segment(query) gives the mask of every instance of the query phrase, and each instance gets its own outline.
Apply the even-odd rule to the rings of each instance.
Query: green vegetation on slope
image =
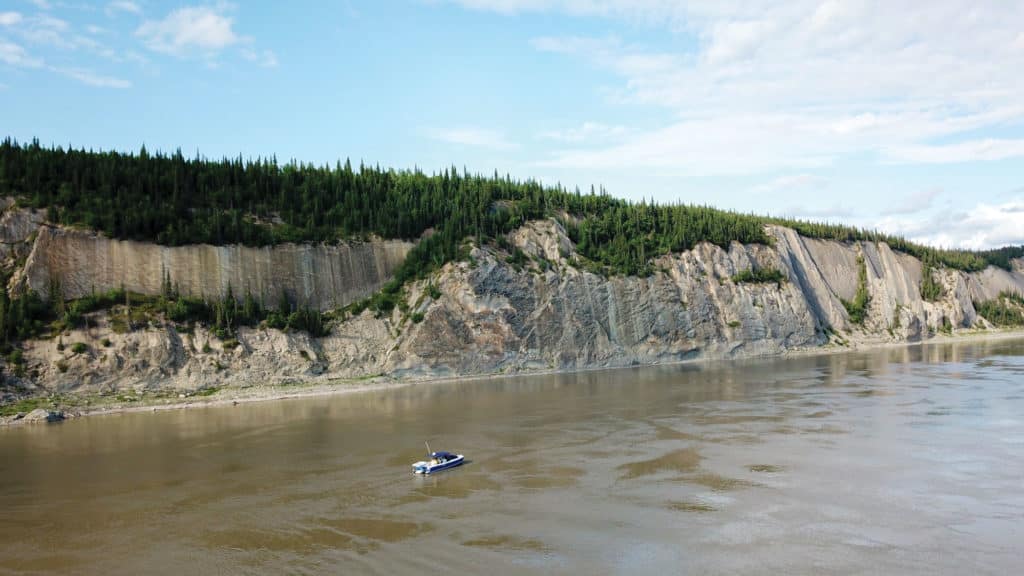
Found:
[[[34,142],[25,146],[9,139],[0,144],[0,195],[15,195],[28,205],[46,210],[51,221],[97,229],[111,237],[152,241],[168,245],[201,243],[263,245],[290,241],[329,242],[370,237],[417,239],[424,237],[395,276],[399,285],[465,254],[463,240],[489,241],[533,218],[567,215],[563,220],[580,253],[604,272],[635,275],[651,274],[650,258],[688,249],[703,241],[726,247],[732,242],[769,243],[762,226],[768,222],[792,227],[805,236],[842,240],[886,241],[892,248],[960,270],[979,270],[990,264],[1009,269],[1009,258],[1024,257],[1024,246],[984,252],[945,251],[912,244],[901,238],[843,226],[759,217],[698,206],[627,202],[601,193],[584,194],[507,177],[471,175],[453,168],[436,175],[338,163],[334,167],[297,163],[279,164],[274,158],[253,160],[185,158],[179,151],[171,155],[149,153],[144,147],[138,154],[45,148]]]
[[[922,279],[920,289],[921,298],[930,302],[934,302],[940,299],[944,294],[944,290],[941,284],[935,281],[933,274],[933,268],[926,258],[922,263]]]
[[[980,302],[974,302],[974,307],[979,314],[994,325],[1003,327],[1024,326],[1024,296],[1018,293],[1002,291],[996,299]]]
[[[779,270],[774,268],[765,268],[767,269],[749,270],[751,269],[741,271],[732,277],[732,280],[737,283],[775,283],[780,285],[787,280],[786,276]]]
[[[47,304],[32,292],[18,298],[9,298],[5,289],[0,291],[0,349],[10,365],[22,364],[20,352],[13,345],[28,338],[54,336],[70,329],[87,327],[87,313],[109,309],[112,330],[126,332],[165,319],[185,329],[196,322],[209,326],[216,336],[226,342],[234,341],[238,327],[265,324],[269,327],[285,330],[305,331],[314,336],[323,336],[328,333],[327,318],[317,310],[292,305],[284,293],[276,310],[268,310],[250,294],[238,299],[230,289],[223,299],[214,301],[181,296],[166,280],[162,295],[152,296],[129,293],[122,289],[116,289],[65,302],[60,297]],[[85,344],[75,343],[71,350],[76,353],[86,353]],[[59,285],[55,283],[53,289],[59,294]]]
[[[868,305],[870,301],[870,297],[867,286],[867,282],[866,265],[863,257],[858,257],[857,262],[859,270],[858,275],[858,287],[853,301],[848,301],[844,299],[839,299],[847,311],[851,320],[854,324],[863,325],[866,318]]]

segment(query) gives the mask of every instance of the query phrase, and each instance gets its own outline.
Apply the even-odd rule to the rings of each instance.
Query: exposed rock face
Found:
[[[41,226],[23,271],[14,280],[17,288],[33,290],[48,299],[52,279],[58,279],[64,297],[70,299],[117,287],[142,294],[159,294],[166,274],[182,294],[213,299],[221,297],[229,287],[240,297],[248,291],[271,307],[277,305],[283,289],[294,302],[322,309],[334,308],[373,294],[390,278],[395,268],[402,263],[413,244],[394,240],[332,245],[305,245],[287,244],[271,247],[254,248],[237,245],[220,246],[200,245],[168,247],[142,242],[112,240],[93,233]]]
[[[946,293],[935,303],[920,299],[921,263],[882,244],[833,242],[803,238],[788,228],[770,227],[774,246],[732,244],[727,250],[708,244],[656,260],[651,277],[603,277],[582,270],[574,247],[559,224],[553,221],[530,222],[509,237],[531,260],[519,270],[494,248],[474,248],[471,261],[448,264],[428,282],[441,293],[435,300],[426,280],[408,286],[409,310],[378,319],[368,312],[338,324],[325,339],[267,329],[241,329],[237,347],[229,349],[201,327],[186,335],[168,324],[116,335],[100,313],[88,330],[64,334],[62,343],[87,342],[88,352],[74,355],[51,339],[25,343],[25,356],[37,384],[50,391],[237,386],[295,380],[323,381],[379,375],[414,378],[560,368],[583,368],[664,362],[696,357],[717,358],[775,354],[833,343],[926,339],[944,326],[985,328],[971,301],[994,297],[1001,290],[1024,292],[1024,263],[1016,261],[1014,272],[992,269],[973,274],[950,270],[933,271]],[[49,271],[58,271],[67,296],[124,284],[127,289],[157,294],[163,269],[188,293],[214,295],[231,283],[237,292],[247,287],[273,301],[283,284],[322,308],[344,303],[378,288],[409,248],[401,243],[342,246],[287,246],[270,249],[201,246],[177,248],[108,240],[83,233],[45,227],[39,228],[22,279],[40,292],[49,286]],[[863,262],[871,299],[863,326],[852,324],[840,299],[852,300],[858,288],[859,259]],[[780,283],[736,283],[731,277],[750,268],[780,270],[788,280]]]

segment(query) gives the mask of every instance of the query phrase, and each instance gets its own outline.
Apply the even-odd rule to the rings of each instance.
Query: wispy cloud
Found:
[[[43,65],[43,59],[30,56],[26,50],[21,46],[11,42],[0,40],[0,61],[13,66],[28,68],[35,68]]]
[[[892,162],[901,163],[934,164],[956,163],[1000,160],[1024,156],[1024,139],[983,139],[968,141],[945,145],[915,145],[899,147],[886,150],[886,155]]]
[[[872,153],[886,162],[927,164],[992,160],[1024,155],[1021,142],[1011,138],[956,141],[973,132],[1024,121],[1019,95],[1024,92],[1024,77],[1006,71],[1024,69],[1024,5],[996,6],[965,0],[937,0],[926,5],[901,4],[884,13],[859,2],[778,2],[771,0],[731,3],[698,0],[684,3],[665,0],[453,0],[467,8],[502,13],[547,12],[604,17],[685,31],[698,40],[696,49],[674,52],[628,43],[615,36],[592,37],[564,36],[534,38],[529,44],[538,51],[576,57],[620,76],[622,84],[607,92],[611,101],[661,108],[669,119],[666,127],[632,134],[627,143],[611,143],[603,150],[578,150],[571,147],[554,153],[553,165],[587,168],[617,156],[646,165],[670,165],[675,161],[700,173],[751,173],[826,162],[856,154]]]
[[[903,235],[914,241],[936,246],[967,249],[986,249],[1009,245],[1024,245],[1024,219],[1020,216],[1024,208],[1024,198],[1001,204],[979,203],[967,210],[945,210],[924,219],[904,218],[897,217],[885,219],[879,224],[880,228]]]
[[[608,125],[597,122],[585,122],[578,127],[561,130],[554,130],[542,132],[539,137],[544,139],[570,143],[586,143],[600,142],[623,135],[628,131],[626,127],[621,125]]]
[[[843,219],[848,219],[856,216],[856,212],[851,208],[842,204],[834,204],[818,208],[807,206],[792,206],[778,215],[783,217],[790,218],[813,220],[826,220],[831,221]]]
[[[933,188],[912,193],[907,196],[901,201],[885,209],[884,214],[894,215],[911,214],[919,213],[930,209],[934,204],[936,199],[940,197],[942,193],[941,189]]]
[[[78,81],[84,84],[95,87],[125,89],[129,88],[133,85],[130,81],[110,76],[99,74],[91,70],[80,68],[65,68],[53,67],[53,71]]]
[[[431,135],[434,139],[451,144],[497,150],[510,150],[518,147],[515,143],[511,142],[500,132],[473,127],[464,127],[434,131]]]
[[[105,10],[108,15],[114,15],[118,13],[128,13],[137,15],[142,13],[141,7],[135,2],[128,0],[115,0],[107,4]]]
[[[51,3],[47,0],[28,0],[35,6],[42,10],[50,10],[52,7]]]
[[[829,183],[826,179],[812,174],[804,173],[781,176],[763,184],[752,187],[751,191],[757,193],[768,193],[800,189],[823,188]]]
[[[23,18],[21,14],[17,12],[10,11],[8,12],[0,12],[0,26],[12,26],[17,24],[21,22]]]
[[[217,8],[206,6],[180,8],[171,12],[161,20],[147,20],[140,25],[135,33],[150,50],[181,57],[197,54],[208,56],[214,56],[225,48],[238,44],[242,39],[233,31],[234,20]]]

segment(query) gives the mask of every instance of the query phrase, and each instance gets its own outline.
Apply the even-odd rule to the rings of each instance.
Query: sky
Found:
[[[845,223],[890,232],[936,246],[978,249],[1024,242],[1024,1],[697,0],[406,0],[246,3],[139,0],[0,0],[0,135],[75,148],[182,151],[189,155],[262,157],[333,164],[338,160],[435,171],[449,166],[578,188],[602,187],[617,197],[708,205],[745,212]]]

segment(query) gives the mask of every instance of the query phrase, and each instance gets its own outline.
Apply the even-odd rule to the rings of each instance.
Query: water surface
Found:
[[[660,367],[411,386],[393,390],[169,412],[124,414],[0,430],[0,573],[133,574],[242,573],[466,573],[665,574],[669,573],[904,574],[1011,574],[1024,568],[1024,350],[1020,340],[913,347],[816,357]],[[435,448],[466,453],[468,465],[430,477],[413,477],[409,464],[423,457],[425,438]]]

